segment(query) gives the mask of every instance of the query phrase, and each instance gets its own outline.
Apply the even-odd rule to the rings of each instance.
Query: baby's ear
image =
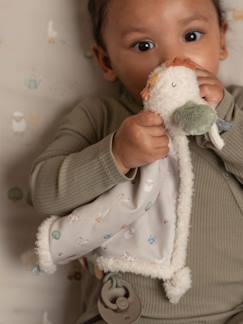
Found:
[[[115,72],[113,69],[108,55],[102,47],[96,44],[94,44],[92,48],[94,56],[98,65],[101,69],[103,73],[104,78],[108,81],[113,82],[117,80],[117,77]]]

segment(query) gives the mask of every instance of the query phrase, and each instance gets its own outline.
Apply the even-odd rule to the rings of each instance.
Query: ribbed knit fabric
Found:
[[[64,119],[59,128],[57,133],[49,146],[34,163],[31,178],[32,197],[35,208],[40,212],[44,214],[49,214],[64,215],[80,205],[90,202],[101,194],[120,182],[124,181],[133,180],[136,174],[136,170],[131,170],[126,176],[118,171],[111,153],[111,148],[113,133],[121,122],[131,114],[122,104],[111,98],[105,105],[95,99],[85,101],[73,110],[71,114]],[[117,110],[118,116],[114,115],[114,109]],[[110,111],[111,116],[107,115]]]
[[[233,129],[223,134],[226,145],[221,152],[216,152],[210,144],[203,137],[191,138],[190,143],[195,180],[192,213],[187,262],[192,272],[192,287],[177,305],[170,304],[164,293],[162,282],[130,273],[123,274],[123,278],[131,283],[140,298],[143,308],[143,316],[138,322],[142,324],[197,324],[208,323],[217,324],[230,323],[229,319],[236,314],[243,310],[243,191],[243,89],[238,87],[231,87],[225,94],[225,98],[217,109],[221,117],[233,123]],[[126,116],[141,109],[129,97],[125,97],[120,101],[110,100],[102,101],[102,105],[96,101],[90,101],[87,108],[87,102],[75,109],[61,126],[54,140],[44,153],[40,156],[34,165],[31,181],[33,200],[35,205],[41,212],[63,214],[95,198],[100,194],[121,181],[132,181],[135,175],[135,170],[127,177],[119,173],[117,169],[111,153],[111,142],[112,134]],[[78,323],[80,324],[98,313],[96,305],[101,283],[88,273],[84,273],[81,284],[81,317]],[[239,318],[239,322],[231,322],[241,324],[243,320]]]
[[[200,320],[211,323],[225,323],[226,319],[232,314],[232,310],[243,301],[243,258],[242,251],[243,237],[242,232],[243,220],[242,213],[235,201],[235,197],[227,191],[231,182],[236,182],[222,169],[220,173],[221,166],[213,156],[207,156],[207,160],[199,155],[199,150],[193,151],[194,171],[196,175],[194,201],[192,215],[191,230],[188,255],[188,264],[192,271],[192,288],[181,300],[177,305],[170,305],[164,295],[161,282],[137,277],[126,273],[125,277],[129,282],[133,282],[144,305],[144,315],[149,317],[160,318],[171,319],[168,323],[195,323]],[[195,317],[194,321],[188,322],[191,317]],[[219,170],[215,172],[214,168]],[[174,320],[178,317],[178,321]]]
[[[181,300],[177,305],[170,304],[164,294],[162,282],[129,273],[124,274],[123,278],[132,284],[140,298],[143,306],[143,318],[139,320],[139,324],[185,324],[190,323],[195,324],[204,323],[221,324],[225,323],[235,314],[243,309],[243,257],[242,253],[243,239],[242,231],[243,225],[243,216],[242,211],[236,202],[235,197],[229,190],[229,186],[237,186],[241,193],[240,185],[236,184],[234,178],[225,171],[219,159],[211,152],[204,152],[193,143],[191,147],[194,164],[194,170],[196,177],[192,220],[188,256],[188,264],[192,271],[192,288]],[[243,323],[241,318],[238,324]]]

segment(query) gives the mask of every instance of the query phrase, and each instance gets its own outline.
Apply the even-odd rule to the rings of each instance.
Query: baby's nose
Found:
[[[161,63],[173,60],[176,58],[185,59],[188,57],[181,47],[177,45],[169,45],[171,46],[167,46],[165,51],[165,47],[162,54],[161,52]]]

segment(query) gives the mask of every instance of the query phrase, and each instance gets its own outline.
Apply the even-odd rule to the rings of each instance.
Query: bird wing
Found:
[[[173,122],[183,129],[186,135],[201,135],[206,133],[210,130],[212,126],[216,121],[217,118],[215,110],[208,105],[204,104],[198,104],[192,101],[187,101],[184,105],[177,108],[173,114]]]

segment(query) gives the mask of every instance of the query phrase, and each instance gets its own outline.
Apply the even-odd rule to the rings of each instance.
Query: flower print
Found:
[[[120,193],[117,197],[117,201],[115,201],[115,203],[116,205],[118,201],[119,204],[119,202],[124,206],[128,208],[133,208],[133,203],[131,199],[127,197],[124,193]]]
[[[124,193],[120,193],[117,198],[118,198],[119,201],[121,201],[125,199],[125,194]]]
[[[110,238],[113,236],[110,232],[108,235],[107,233],[104,237],[105,240],[111,239]]]
[[[150,235],[148,239],[149,244],[154,245],[156,242],[156,237],[154,235]]]
[[[99,224],[103,222],[105,217],[109,214],[110,210],[111,209],[104,209],[100,211],[97,216],[95,220],[97,224]]]
[[[35,77],[30,77],[30,78],[25,80],[25,85],[28,89],[33,90],[37,90],[39,87],[41,83],[41,80],[39,79],[35,79]]]
[[[121,226],[120,230],[128,230],[129,229],[129,225],[125,224]]]
[[[123,203],[128,203],[132,200],[128,198],[127,198],[125,194],[124,193],[120,193],[118,196],[118,200]]]
[[[89,241],[89,240],[84,238],[80,236],[80,237],[77,238],[76,243],[79,245],[83,245],[88,243]]]
[[[102,224],[102,220],[103,220],[101,216],[98,216],[96,219],[96,223],[100,224],[101,222]]]
[[[129,229],[128,230],[124,232],[124,238],[127,240],[131,239],[134,235],[135,231],[136,231],[134,227],[129,227]]]
[[[56,230],[54,231],[53,231],[51,235],[53,239],[58,240],[60,240],[61,236],[61,232]]]
[[[57,39],[58,34],[54,29],[53,25],[53,21],[51,19],[48,23],[48,43],[52,44],[56,44],[55,43]]]
[[[27,124],[24,113],[23,113],[19,111],[15,111],[12,116],[12,129],[15,134],[20,135],[24,134],[27,129]]]
[[[133,261],[136,259],[130,255],[129,252],[125,251],[124,251],[122,255],[122,258],[126,259],[128,261]]]
[[[154,205],[153,204],[151,201],[146,205],[145,209],[146,213],[149,209],[152,209],[150,208]]]
[[[69,222],[71,223],[79,221],[79,215],[78,214],[73,212],[69,217]]]
[[[147,192],[151,192],[153,188],[154,184],[154,180],[150,179],[148,179],[145,183],[144,187],[144,191]]]

